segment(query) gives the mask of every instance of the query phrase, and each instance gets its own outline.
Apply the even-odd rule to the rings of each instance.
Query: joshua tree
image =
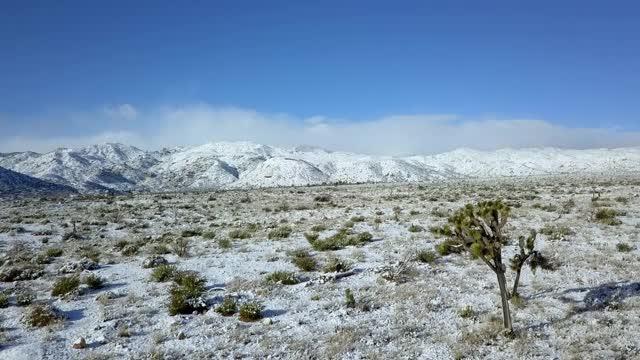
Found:
[[[517,297],[518,293],[517,291],[522,268],[527,262],[530,266],[534,274],[537,268],[541,268],[545,270],[552,270],[553,266],[546,257],[545,257],[538,251],[534,250],[537,233],[535,230],[531,230],[530,235],[525,239],[524,235],[519,237],[519,253],[514,256],[510,261],[510,266],[512,270],[516,272],[516,274],[511,294],[512,297]]]
[[[503,314],[503,321],[505,329],[509,332],[513,331],[512,322],[509,307],[510,294],[507,288],[506,279],[506,268],[502,259],[502,248],[508,242],[503,230],[510,214],[510,207],[501,201],[485,201],[475,205],[469,204],[455,212],[448,220],[449,224],[437,232],[448,237],[445,248],[450,252],[458,252],[463,249],[469,252],[473,257],[481,260],[496,274],[500,292]],[[534,269],[539,266],[548,268],[549,264],[540,253],[534,250],[535,233],[532,233],[529,238],[520,237],[520,252],[511,261],[511,268],[517,272],[512,295],[516,293],[522,266],[528,262]]]

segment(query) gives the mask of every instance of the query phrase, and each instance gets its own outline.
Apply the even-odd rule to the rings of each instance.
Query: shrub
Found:
[[[175,274],[173,279],[175,283],[170,290],[170,300],[168,306],[169,315],[184,314],[190,314],[194,312],[199,312],[206,311],[207,307],[205,302],[202,298],[205,289],[204,287],[206,280],[198,275],[197,273],[189,271],[180,271]]]
[[[277,271],[270,274],[266,277],[266,280],[271,283],[277,283],[285,285],[294,285],[299,283],[299,279],[297,278],[296,274],[292,272],[282,271]]]
[[[198,229],[188,229],[182,231],[181,234],[182,237],[185,238],[191,237],[198,236],[202,235],[202,230]]]
[[[204,232],[202,235],[203,238],[209,240],[214,239],[216,235],[214,231],[206,231],[208,232]]]
[[[36,298],[36,294],[33,292],[28,290],[24,290],[19,292],[16,294],[16,302],[18,306],[25,306],[30,305]]]
[[[363,216],[354,216],[349,220],[353,223],[363,222],[365,221],[365,217]]]
[[[325,225],[319,224],[317,225],[312,226],[310,230],[317,233],[317,232],[321,232],[326,230],[328,228]]]
[[[271,239],[281,239],[288,238],[290,235],[292,231],[291,227],[290,227],[286,225],[277,228],[268,233],[268,238]]]
[[[460,317],[466,319],[475,317],[475,312],[471,306],[465,306],[464,308],[459,311],[459,313]]]
[[[214,310],[223,316],[232,316],[238,311],[236,302],[234,298],[232,297],[225,297],[221,304]]]
[[[0,293],[0,308],[5,308],[9,306],[9,298],[7,294],[5,293]]]
[[[137,254],[138,252],[138,246],[131,244],[133,245],[127,245],[122,251],[122,255],[127,256],[133,256]]]
[[[29,308],[24,316],[23,320],[28,326],[35,327],[41,327],[48,326],[59,321],[63,320],[63,316],[54,308],[46,305],[37,304]]]
[[[347,288],[345,291],[345,299],[346,299],[345,303],[347,308],[355,308],[356,304],[355,298],[351,290],[352,289]]]
[[[351,269],[352,265],[348,262],[344,260],[337,257],[331,257],[325,264],[322,269],[323,273],[339,272],[345,272]]]
[[[59,257],[63,254],[63,250],[59,248],[48,248],[46,251],[46,256],[51,257]]]
[[[151,279],[156,282],[167,282],[173,278],[177,271],[176,266],[172,265],[160,265],[152,270],[151,275]]]
[[[616,245],[616,249],[620,252],[629,252],[633,250],[633,247],[630,245],[626,243],[619,243],[617,244]]]
[[[177,238],[174,243],[173,250],[175,254],[181,257],[184,257],[188,256],[189,242],[188,238]]]
[[[90,289],[99,289],[103,287],[104,283],[104,279],[99,276],[94,274],[89,275],[83,279],[83,283],[87,285]]]
[[[331,200],[331,196],[327,194],[322,194],[314,197],[314,201],[319,202],[330,202]]]
[[[451,254],[458,254],[464,252],[464,248],[455,240],[451,239],[447,239],[436,245],[436,251],[439,255],[444,256]]]
[[[152,249],[152,251],[154,254],[161,255],[169,254],[171,252],[169,248],[166,244],[155,244]]]
[[[313,240],[308,239],[312,247],[317,251],[338,250],[348,246],[353,246],[362,245],[372,240],[373,236],[368,232],[364,232],[354,236],[349,236],[347,229],[341,229],[335,234],[325,239],[320,239],[316,238]]]
[[[235,229],[230,231],[229,230],[228,237],[231,239],[246,239],[251,237],[251,233],[249,231],[240,229]]]
[[[253,322],[262,319],[262,314],[263,306],[256,302],[249,302],[240,306],[239,313],[239,320],[246,322]]]
[[[416,256],[416,260],[423,263],[427,263],[431,264],[434,263],[437,258],[437,254],[433,251],[429,250],[421,250],[417,252]]]
[[[220,247],[222,249],[228,249],[232,248],[233,245],[231,240],[229,239],[223,238],[225,239],[220,239],[217,241],[218,247]]]
[[[305,238],[311,243],[319,239],[319,234],[315,232],[308,232],[304,234]]]
[[[546,225],[541,229],[539,231],[540,233],[547,236],[553,240],[559,240],[571,235],[575,234],[573,230],[566,226],[558,226]]]
[[[424,230],[423,227],[422,227],[418,225],[412,224],[408,229],[408,231],[413,233],[422,232]]]
[[[63,296],[71,293],[78,289],[80,282],[79,278],[76,276],[66,276],[68,277],[63,277],[59,279],[54,283],[53,288],[51,294],[53,296]]]
[[[620,213],[613,209],[609,208],[602,208],[595,212],[595,220],[603,224],[613,226],[623,224],[617,217]]]
[[[304,271],[315,271],[318,265],[317,262],[308,251],[302,249],[296,251],[292,253],[292,263],[300,269]]]

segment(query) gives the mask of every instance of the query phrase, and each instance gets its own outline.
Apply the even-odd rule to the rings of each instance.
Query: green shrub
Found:
[[[122,255],[127,256],[135,256],[138,252],[138,246],[131,244],[133,245],[127,245],[122,251]]]
[[[347,229],[341,229],[335,234],[325,239],[308,240],[313,248],[318,251],[338,250],[348,246],[355,246],[362,245],[372,240],[373,236],[368,232],[364,232],[354,236],[349,236]]]
[[[59,279],[54,283],[53,288],[51,294],[53,296],[63,296],[69,294],[79,288],[80,282],[79,278],[76,276],[66,276],[68,277],[63,277]]]
[[[151,279],[156,282],[167,282],[173,278],[177,271],[176,266],[167,264],[165,265],[161,265],[153,269],[151,273]]]
[[[307,250],[302,249],[294,251],[291,255],[292,259],[292,263],[300,269],[304,271],[315,271],[318,266],[317,262]]]
[[[464,248],[455,240],[449,239],[447,239],[442,242],[436,246],[436,251],[439,255],[444,256],[451,254],[458,254],[464,252]]]
[[[198,236],[202,235],[202,230],[200,229],[188,229],[182,231],[181,234],[182,237],[185,238],[191,237]]]
[[[253,322],[262,319],[262,314],[263,306],[256,302],[249,302],[240,306],[239,313],[239,320],[246,322]]]
[[[30,307],[25,314],[23,320],[28,326],[35,327],[42,327],[51,325],[64,319],[55,308],[44,305],[38,304]]]
[[[282,271],[277,271],[270,274],[266,277],[267,282],[273,283],[277,283],[285,285],[294,285],[299,283],[299,279],[297,278],[296,274],[292,272]]]
[[[315,232],[308,232],[304,234],[305,238],[311,243],[319,239],[319,234]]]
[[[349,220],[354,223],[363,222],[365,221],[365,217],[363,216],[354,216]]]
[[[234,298],[232,297],[225,297],[221,304],[214,310],[223,316],[232,316],[238,311],[236,302]]]
[[[175,274],[173,279],[175,283],[170,290],[170,301],[168,305],[168,310],[170,315],[183,314],[190,314],[194,312],[199,312],[206,311],[207,307],[206,304],[202,298],[203,292],[204,294],[206,280],[196,273],[191,271],[180,271]]]
[[[216,235],[214,231],[206,231],[208,232],[204,232],[202,235],[203,238],[209,240],[214,239]]]
[[[234,229],[230,231],[229,230],[228,237],[231,239],[246,239],[251,237],[251,233],[249,231],[240,229]]]
[[[290,235],[292,231],[291,227],[290,227],[286,225],[285,226],[281,226],[269,232],[268,237],[270,239],[281,239],[288,238]]]
[[[219,248],[224,249],[228,249],[232,248],[233,245],[231,240],[226,238],[222,238],[224,239],[219,239],[217,242]]]
[[[356,303],[355,298],[351,290],[352,289],[347,288],[345,291],[345,299],[346,299],[345,303],[347,308],[354,308],[356,307]]]
[[[623,224],[617,217],[620,213],[614,209],[608,208],[600,208],[595,214],[595,220],[603,224],[613,226]]]
[[[18,306],[26,306],[31,304],[36,298],[36,294],[33,292],[28,290],[24,290],[16,294],[16,302]]]
[[[617,244],[616,245],[616,249],[620,252],[629,252],[633,250],[633,247],[630,245],[626,243],[619,243]]]
[[[431,264],[435,262],[437,258],[437,254],[433,251],[429,250],[421,250],[417,252],[416,256],[416,260],[423,263],[427,263]]]
[[[320,232],[324,231],[328,228],[325,225],[320,224],[312,226],[310,230],[317,233]]]
[[[63,250],[59,248],[48,248],[46,251],[46,255],[49,257],[59,257],[63,254]]]
[[[352,268],[352,265],[348,262],[344,260],[337,257],[331,257],[325,264],[321,270],[325,273],[337,272],[339,273],[343,272],[348,271]]]
[[[5,308],[9,306],[9,298],[7,294],[5,293],[0,293],[0,308]]]
[[[459,311],[459,316],[465,319],[476,317],[475,316],[475,312],[471,306],[465,306],[464,308]]]
[[[424,230],[423,227],[422,227],[418,225],[412,224],[408,229],[408,231],[413,233],[422,232]]]
[[[188,238],[179,238],[175,240],[173,247],[173,252],[177,255],[181,257],[185,257],[188,256],[189,245],[189,241]]]
[[[566,237],[575,234],[573,230],[566,226],[545,225],[539,232],[540,233],[547,236],[553,240],[558,240]]]
[[[104,279],[99,276],[94,274],[89,275],[83,279],[83,283],[87,285],[90,289],[99,289],[103,287],[104,285]]]

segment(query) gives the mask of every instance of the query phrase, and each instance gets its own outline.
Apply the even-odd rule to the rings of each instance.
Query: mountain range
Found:
[[[168,191],[190,189],[218,189],[291,186],[338,183],[423,182],[476,178],[541,176],[548,175],[609,175],[636,172],[640,170],[640,147],[609,149],[571,150],[553,148],[507,149],[488,151],[461,149],[436,155],[388,156],[377,156],[325,150],[320,148],[304,146],[287,149],[245,142],[217,142],[194,147],[165,149],[157,151],[147,151],[128,145],[109,143],[89,146],[77,149],[62,148],[46,153],[26,152],[0,153],[0,186],[0,192],[24,191],[29,188],[57,189],[53,185],[61,186],[59,191],[67,191],[71,188],[81,192],[124,191]]]

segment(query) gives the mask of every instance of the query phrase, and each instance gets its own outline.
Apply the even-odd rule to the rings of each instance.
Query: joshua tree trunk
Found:
[[[521,273],[521,268],[519,267],[516,272],[516,274],[514,282],[513,289],[510,295],[512,296],[510,297],[517,296],[517,291],[519,283],[519,281]]]
[[[513,332],[512,324],[509,306],[509,296],[506,284],[506,279],[505,274],[503,269],[497,269],[496,273],[499,285],[502,305],[503,315],[503,323],[505,328],[509,333]]]

